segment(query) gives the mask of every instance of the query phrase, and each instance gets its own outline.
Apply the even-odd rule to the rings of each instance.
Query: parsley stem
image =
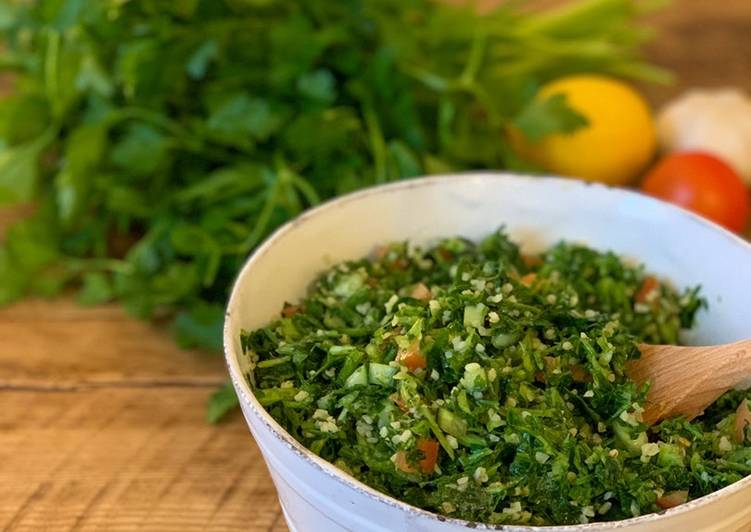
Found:
[[[479,31],[476,31],[470,48],[469,57],[464,70],[460,76],[460,80],[462,84],[469,86],[475,83],[476,78],[483,61],[485,54],[487,40],[487,36]]]
[[[414,66],[406,66],[404,69],[406,74],[410,76],[428,88],[438,93],[446,92],[449,87],[449,82],[444,78],[422,68]]]
[[[257,368],[268,368],[283,364],[291,360],[291,356],[282,356],[282,357],[260,361],[256,365]]]
[[[81,259],[70,257],[67,260],[67,265],[70,270],[79,273],[103,271],[107,271],[115,273],[128,274],[132,273],[133,269],[133,265],[123,260],[98,258],[88,259]]]
[[[61,112],[61,100],[58,95],[59,91],[58,66],[59,57],[60,37],[59,32],[50,28],[47,32],[47,44],[44,57],[44,84],[46,93],[49,101],[53,103],[53,113],[57,118]]]
[[[375,177],[376,183],[382,183],[387,181],[386,164],[386,152],[385,143],[378,118],[371,104],[363,101],[362,112],[366,124],[375,170]]]
[[[182,139],[186,138],[185,129],[175,122],[169,119],[163,114],[152,111],[148,109],[135,107],[125,107],[112,114],[110,119],[114,122],[122,120],[133,119],[145,121],[166,131],[178,139]]]
[[[313,186],[308,181],[298,174],[293,174],[292,179],[291,177],[293,183],[305,198],[311,207],[319,204],[321,200],[320,197]]]
[[[217,150],[214,146],[209,146],[200,138],[190,135],[186,129],[164,115],[144,108],[134,107],[125,107],[109,115],[109,126],[114,125],[117,121],[138,120],[148,123],[169,133],[178,143],[177,147],[186,151],[208,157],[219,162],[234,162],[234,156],[229,152]]]
[[[270,220],[273,212],[279,201],[280,183],[276,177],[273,183],[266,192],[266,201],[254,225],[252,232],[245,240],[239,248],[246,253],[252,249],[263,237]]]

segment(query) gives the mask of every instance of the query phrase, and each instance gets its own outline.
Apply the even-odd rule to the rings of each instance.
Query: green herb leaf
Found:
[[[0,148],[0,205],[9,203],[30,201],[34,196],[39,170],[39,160],[41,152],[45,149],[53,137],[53,132],[49,131],[36,139],[21,145],[11,147],[7,146]]]
[[[91,186],[92,175],[104,155],[107,139],[107,123],[84,124],[69,134],[62,168],[55,178],[54,183],[58,208],[61,221],[66,224],[70,224],[85,208],[88,193]]]
[[[112,147],[111,156],[111,161],[124,172],[137,176],[149,176],[159,169],[160,165],[165,161],[169,145],[168,139],[158,130],[150,125],[140,124],[134,124],[128,128],[123,138]]]
[[[239,402],[232,385],[229,381],[228,383],[210,397],[207,405],[206,418],[207,422],[214,424],[218,423],[239,406]]]
[[[297,81],[297,90],[304,96],[322,104],[328,104],[334,101],[336,97],[335,79],[331,72],[327,70],[318,70],[301,76]]]
[[[254,98],[242,93],[228,96],[212,110],[207,122],[209,133],[216,139],[243,148],[251,145],[252,140],[264,140],[279,127],[281,117],[273,112],[268,102],[260,98]]]
[[[191,78],[196,80],[204,78],[212,62],[216,61],[219,51],[218,43],[214,40],[208,40],[201,45],[188,60],[186,65],[186,69]]]
[[[98,305],[106,302],[112,299],[114,292],[112,284],[109,278],[101,272],[92,272],[84,276],[81,290],[78,297],[80,303],[86,305]]]
[[[571,133],[589,124],[586,118],[570,107],[569,107],[564,94],[554,94],[542,100],[534,99],[524,108],[514,121],[514,125],[532,142],[537,142],[549,135],[557,133]]]
[[[222,326],[224,318],[224,307],[219,305],[210,305],[198,303],[189,311],[178,313],[174,323],[176,339],[179,345],[184,348],[196,347],[216,351],[220,351],[222,347]]]

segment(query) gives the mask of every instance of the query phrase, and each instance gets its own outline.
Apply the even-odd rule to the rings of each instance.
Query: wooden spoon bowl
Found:
[[[638,383],[651,382],[643,417],[644,422],[650,425],[667,418],[683,415],[690,420],[704,412],[706,408],[723,394],[731,389],[745,389],[751,386],[751,339],[734,343],[714,346],[640,345],[641,358],[628,363],[627,370],[628,376]]]

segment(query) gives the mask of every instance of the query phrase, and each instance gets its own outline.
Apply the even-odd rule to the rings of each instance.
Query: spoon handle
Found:
[[[751,340],[745,340],[728,345],[733,346],[734,352],[730,356],[731,371],[734,371],[735,377],[731,388],[744,389],[751,387]],[[736,365],[733,367],[733,362]]]
[[[631,363],[628,368],[628,375],[638,383],[650,381],[650,389],[647,399],[647,406],[643,415],[645,423],[651,424],[659,420],[678,415],[685,415],[689,420],[701,414],[707,406],[731,388],[741,388],[751,384],[751,339],[731,344],[701,347],[682,347],[663,345],[640,345],[641,358]]]

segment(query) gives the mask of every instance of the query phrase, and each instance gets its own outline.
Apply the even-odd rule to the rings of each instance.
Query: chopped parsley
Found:
[[[751,447],[746,444],[751,431],[736,426],[736,408],[744,405],[745,391],[723,395],[699,420],[671,419],[649,428],[640,420],[647,390],[625,376],[626,361],[639,357],[637,343],[677,343],[681,329],[690,327],[704,302],[695,287],[679,292],[614,255],[562,242],[539,256],[524,256],[501,230],[478,244],[452,237],[426,249],[400,242],[378,249],[371,258],[339,264],[319,276],[302,302],[285,305],[280,318],[264,328],[243,334],[243,344],[252,369],[248,376],[259,401],[290,434],[309,449],[370,486],[413,505],[453,517],[490,523],[565,524],[623,519],[673,506],[731,484],[751,472]]]

